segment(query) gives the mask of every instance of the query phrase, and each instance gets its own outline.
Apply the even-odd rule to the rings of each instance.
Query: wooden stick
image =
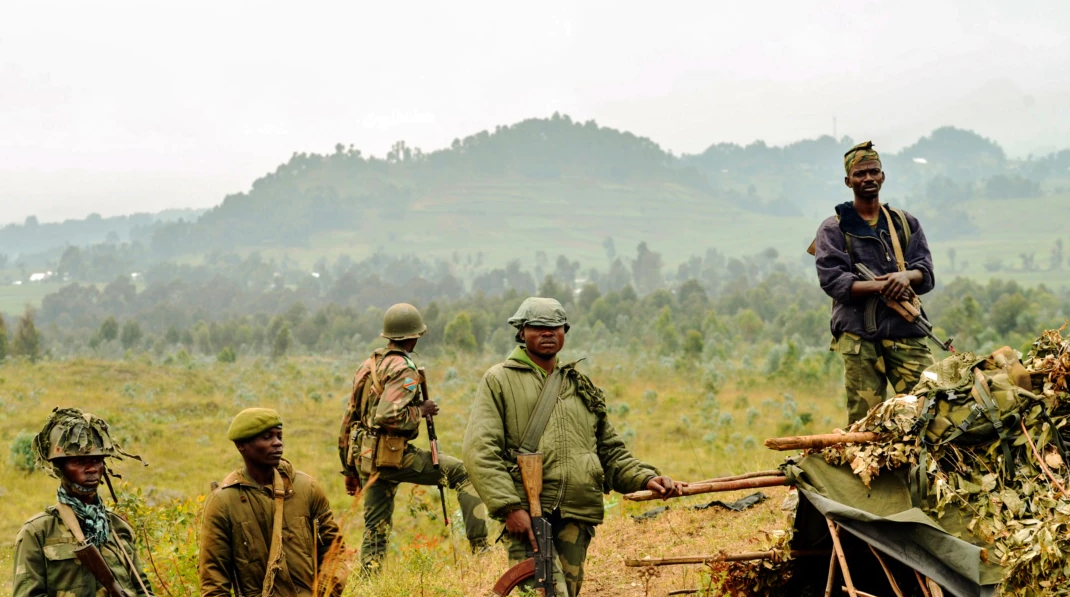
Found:
[[[645,567],[678,565],[759,560],[766,559],[773,557],[775,551],[764,551],[760,552],[745,552],[737,554],[718,554],[659,558],[625,559],[625,567]],[[792,550],[788,552],[791,558],[821,556],[828,553],[822,550]]]
[[[927,587],[926,580],[917,570],[914,570],[914,573],[917,580],[924,596],[925,597],[932,597]]]
[[[860,597],[855,589],[846,561],[838,533],[838,528],[831,520],[826,517],[826,520],[833,543],[834,550],[840,565],[847,591],[851,597]]]
[[[837,562],[837,555],[834,549],[831,554],[829,568],[828,578],[824,595],[824,597],[831,597],[834,585],[836,574],[835,574]]]
[[[866,543],[870,550],[877,559],[886,575],[892,589],[897,597],[904,597],[903,593],[900,589],[895,579],[890,570],[877,550],[871,545]]]
[[[797,436],[765,439],[764,445],[770,449],[780,451],[811,449],[821,449],[832,446],[847,443],[865,443],[877,441],[881,436],[874,432],[855,432],[851,433],[826,434],[803,436]]]
[[[768,477],[785,476],[783,472],[779,470],[769,470],[767,471],[761,471],[726,477],[716,478],[694,482],[690,482],[691,485],[696,485],[727,482],[747,479],[761,477]]]
[[[1046,464],[1042,456],[1039,452],[1029,433],[1023,420],[1020,420],[1020,425],[1031,449],[1043,471],[1052,483],[1057,487],[1064,497],[1070,497],[1065,488],[1054,476]],[[1053,433],[1059,433],[1059,429],[1053,429]]]
[[[877,597],[876,595],[869,593],[853,589],[847,586],[841,586],[842,591],[851,593],[860,597]]]
[[[711,483],[691,485],[682,488],[683,496],[707,493],[723,492],[739,490],[787,485],[786,476],[762,477],[717,483]],[[646,501],[663,498],[659,493],[649,490],[644,490],[624,495],[624,499],[631,501]]]

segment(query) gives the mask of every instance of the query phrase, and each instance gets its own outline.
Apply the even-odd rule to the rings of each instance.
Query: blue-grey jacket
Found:
[[[836,206],[837,216],[827,218],[818,229],[815,241],[816,268],[821,287],[834,301],[830,326],[833,336],[838,337],[845,332],[851,332],[869,340],[884,338],[894,339],[923,337],[923,333],[896,313],[885,306],[876,295],[857,299],[851,297],[850,290],[853,282],[860,279],[854,270],[854,263],[863,263],[877,275],[895,272],[897,268],[887,220],[882,211],[876,231],[857,213],[850,201]],[[903,249],[906,268],[920,270],[924,279],[912,288],[920,296],[933,289],[935,281],[931,254],[922,227],[916,218],[904,211],[911,232],[909,242]],[[900,226],[899,217],[889,208],[897,231]],[[846,235],[851,236],[851,256],[847,252]],[[905,235],[901,233],[899,237],[901,245]]]

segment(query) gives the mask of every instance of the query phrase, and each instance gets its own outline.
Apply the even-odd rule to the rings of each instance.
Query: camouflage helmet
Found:
[[[420,337],[426,332],[427,328],[418,309],[409,303],[400,303],[392,306],[385,312],[383,320],[383,328],[382,337],[392,340],[406,340]]]
[[[91,456],[142,458],[126,453],[111,437],[108,424],[101,418],[74,408],[60,408],[56,407],[42,429],[33,439],[33,449],[38,465],[55,476],[61,475],[55,461],[62,458]]]

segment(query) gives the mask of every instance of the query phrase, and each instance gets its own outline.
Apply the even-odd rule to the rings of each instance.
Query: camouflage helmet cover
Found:
[[[141,461],[140,457],[126,453],[111,437],[108,424],[101,418],[76,408],[57,408],[53,412],[33,441],[33,449],[38,465],[55,476],[59,474],[54,461],[60,458],[90,456],[117,457],[130,457]]]
[[[406,340],[420,337],[426,332],[427,328],[418,309],[409,303],[399,303],[388,308],[384,315],[382,337],[393,340]]]
[[[522,330],[525,325],[529,325],[545,327],[564,327],[566,334],[570,328],[565,310],[559,301],[553,298],[535,297],[529,297],[523,301],[514,315],[507,322],[518,330],[515,336],[516,341],[522,343]]]

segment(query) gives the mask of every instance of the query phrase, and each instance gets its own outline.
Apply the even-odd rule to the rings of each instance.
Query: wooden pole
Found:
[[[770,470],[766,471],[762,471],[747,473],[739,475],[710,479],[688,483],[694,485],[729,482],[760,477],[774,477],[778,476],[783,477],[784,473],[779,470]]]
[[[745,552],[737,554],[717,554],[660,558],[626,559],[624,564],[628,567],[648,567],[680,565],[759,560],[771,558],[777,552],[771,551],[764,551],[760,552]],[[792,550],[788,552],[791,558],[822,556],[828,553],[822,550]]]
[[[904,597],[904,595],[891,572],[878,551],[870,544],[867,544],[869,548],[880,564],[886,576],[893,591],[897,597]]]
[[[710,483],[690,485],[682,488],[683,496],[757,488],[787,485],[786,476],[762,477],[717,483]],[[649,490],[645,490],[623,495],[624,499],[631,501],[646,501],[663,498],[659,493]]]
[[[874,432],[854,432],[852,433],[826,434],[803,436],[797,436],[765,439],[764,444],[767,448],[778,451],[810,449],[820,449],[844,443],[864,443],[877,441],[881,436]]]
[[[858,593],[855,589],[846,561],[838,533],[838,528],[831,520],[826,517],[826,520],[833,543],[834,550],[840,565],[847,591],[851,597],[859,597]]]
[[[831,553],[828,576],[824,597],[832,597],[832,593],[836,576],[837,555],[834,549]]]
[[[931,594],[927,586],[927,578],[922,576],[916,569],[914,571],[915,576],[924,596],[925,597],[931,597]]]
[[[841,586],[841,590],[858,596],[859,597],[877,597],[876,595],[869,593],[850,588],[847,586]]]

